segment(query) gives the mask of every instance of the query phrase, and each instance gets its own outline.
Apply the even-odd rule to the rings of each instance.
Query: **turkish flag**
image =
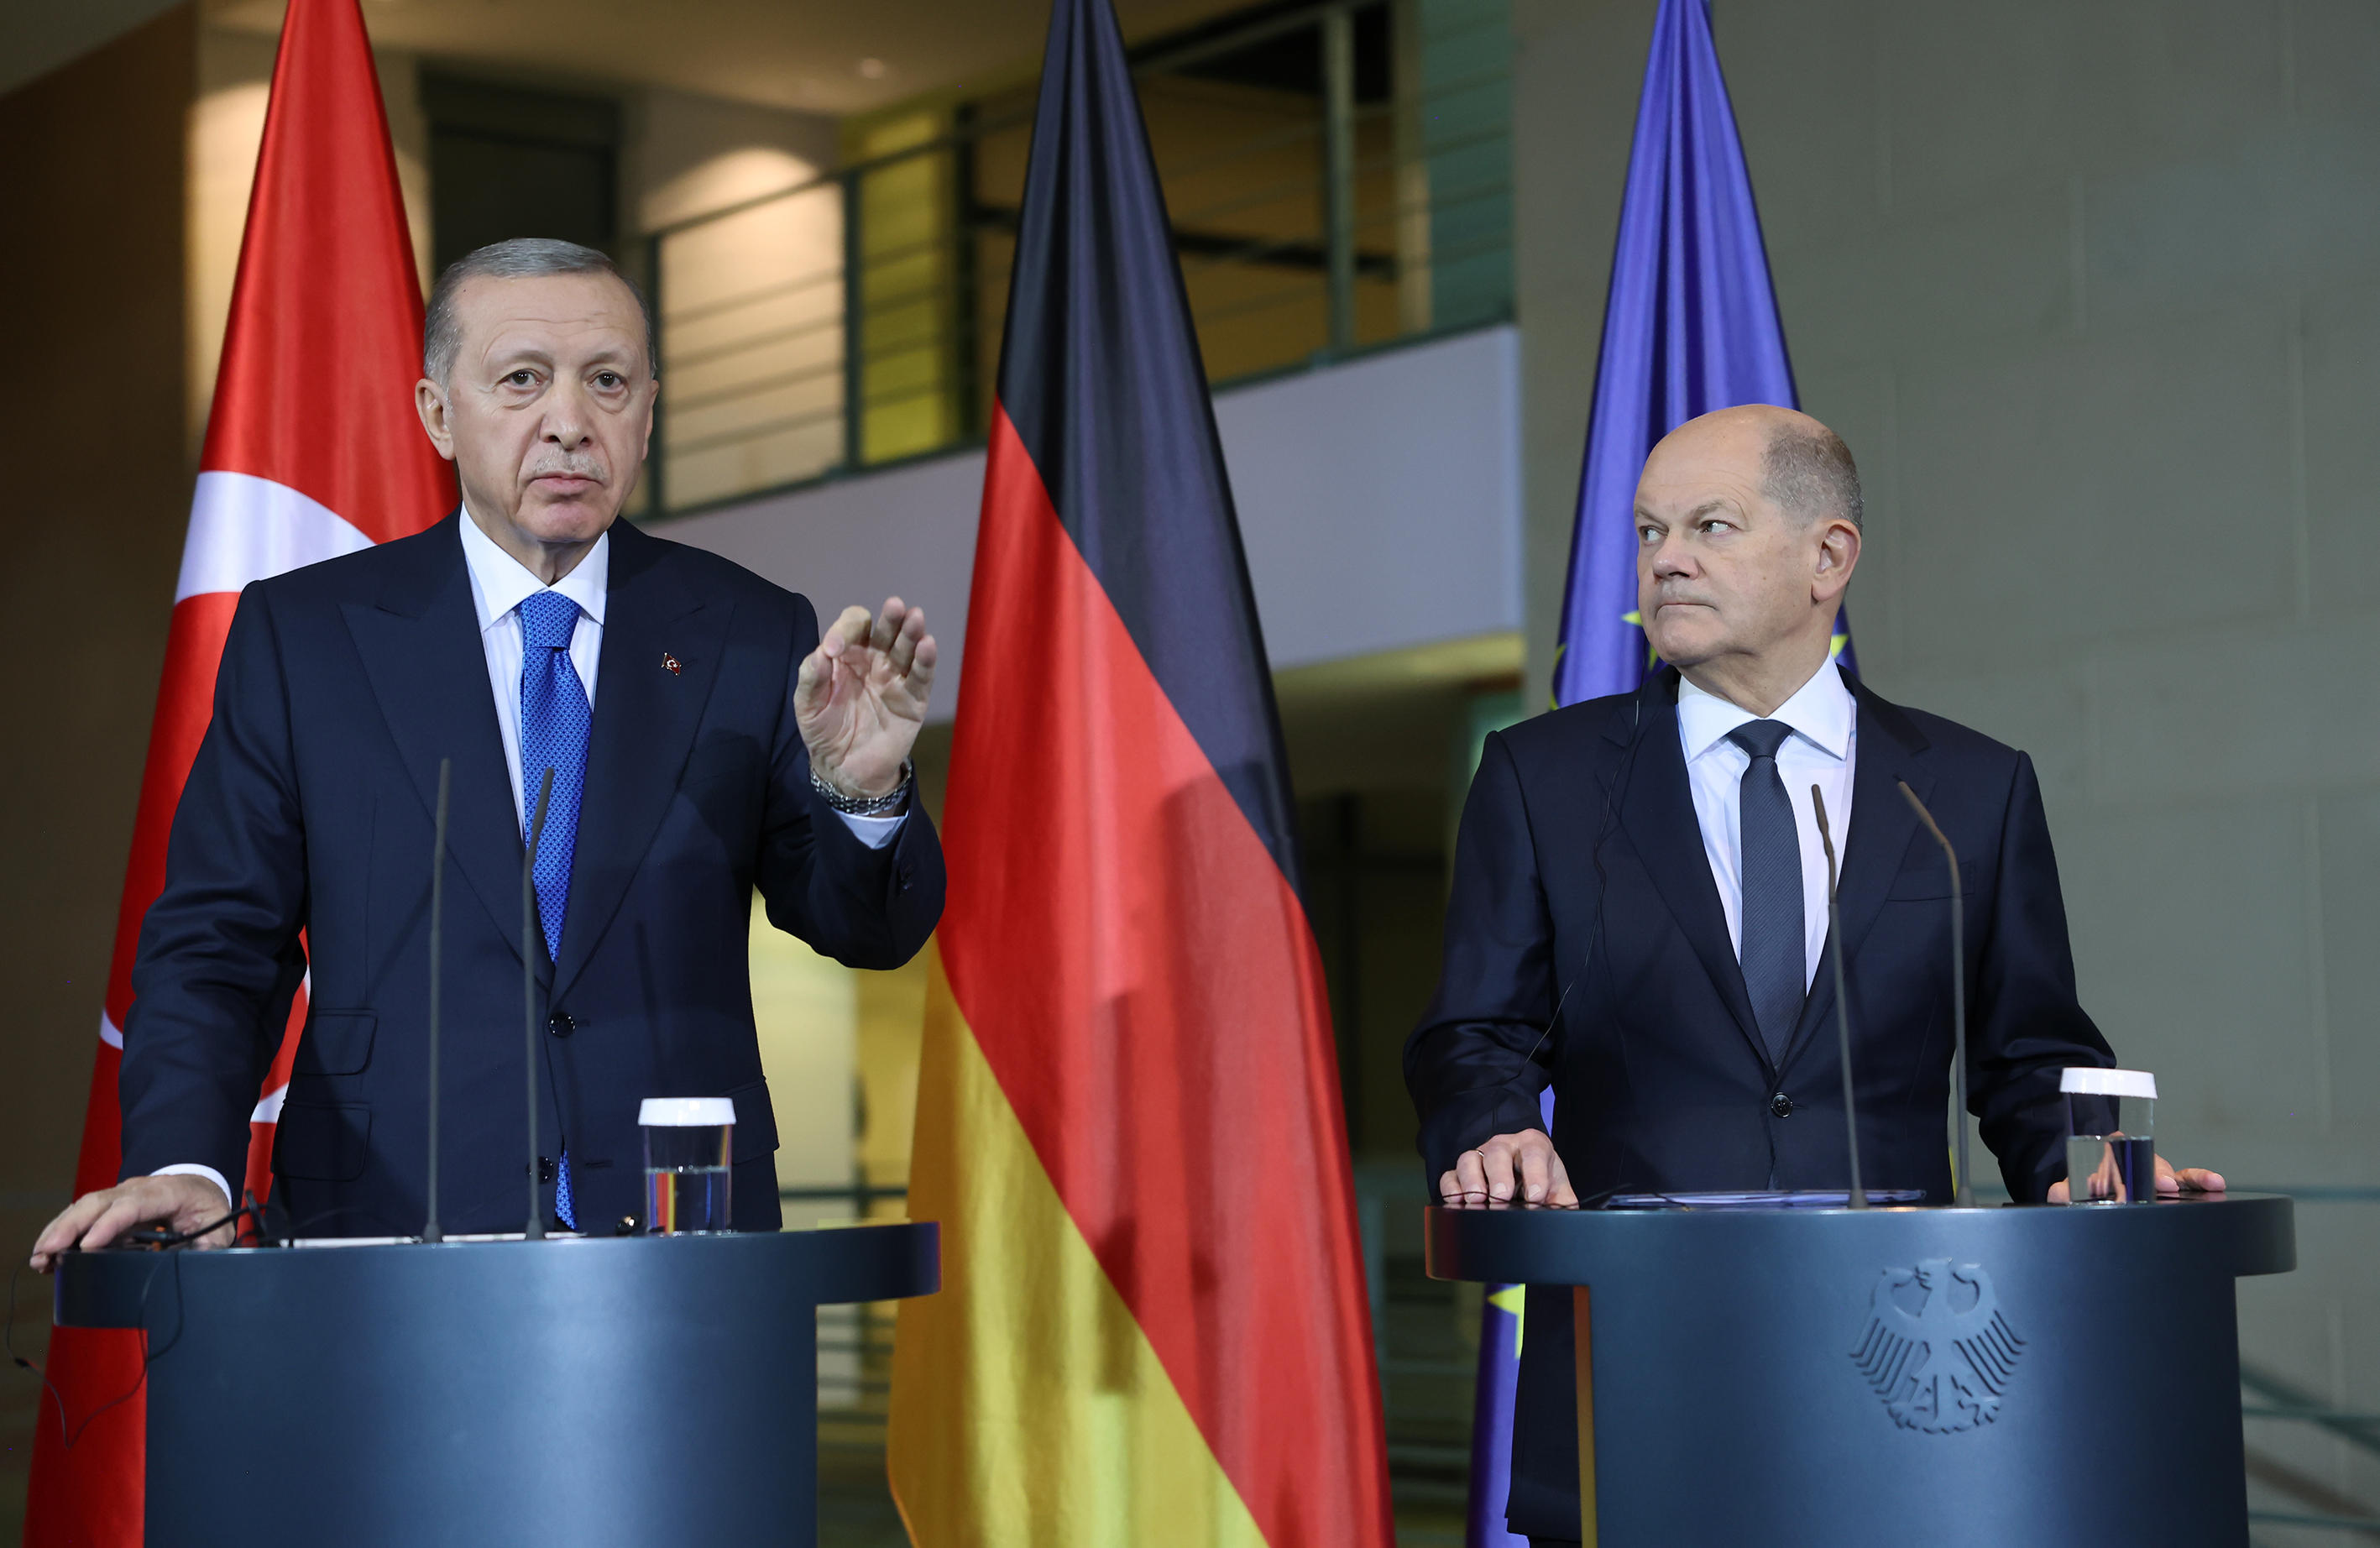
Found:
[[[122,1153],[116,1080],[140,924],[163,888],[168,829],[211,714],[217,663],[240,590],[249,582],[423,529],[455,505],[453,473],[428,442],[411,404],[420,359],[423,305],[378,81],[358,0],[290,0],[281,41],[213,403],[192,507],[122,901],[75,1184],[77,1195],[115,1183]],[[130,1331],[59,1328],[53,1334],[30,1485],[25,1538],[28,1548],[137,1545],[142,1539],[144,1424],[142,1335]],[[269,1187],[272,1136],[306,1001],[301,988],[254,1116],[245,1186],[261,1199]]]

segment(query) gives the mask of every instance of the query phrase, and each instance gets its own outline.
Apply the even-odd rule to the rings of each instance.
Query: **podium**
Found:
[[[938,1227],[925,1222],[769,1234],[363,1244],[204,1252],[110,1251],[66,1255],[55,1281],[57,1324],[148,1331],[146,1540],[151,1548],[243,1548],[336,1542],[357,1548],[443,1542],[594,1545],[711,1542],[813,1544],[816,1535],[816,1305],[919,1296],[939,1288]]]
[[[2278,1196],[2215,1194],[2139,1206],[1611,1211],[1427,1208],[1427,1271],[1436,1277],[1570,1288],[1577,1326],[1585,1542],[1604,1548],[1840,1548],[1857,1544],[2053,1548],[2142,1543],[2241,1548],[2247,1542],[2234,1278],[2295,1267],[2291,1201]]]

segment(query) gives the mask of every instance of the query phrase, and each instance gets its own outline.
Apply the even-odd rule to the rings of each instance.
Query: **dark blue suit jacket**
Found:
[[[299,1235],[408,1234],[421,1228],[425,1208],[429,883],[440,759],[453,759],[442,1032],[442,1223],[448,1232],[518,1230],[528,1209],[520,832],[458,532],[455,515],[422,534],[254,584],[243,593],[221,663],[212,716],[171,829],[165,886],[142,926],[120,1077],[126,1177],[197,1161],[238,1183],[256,1097],[301,976],[310,971],[310,1009],[274,1147],[275,1191]],[[941,853],[927,815],[914,806],[894,843],[871,852],[815,796],[790,700],[799,663],[819,639],[809,602],[713,555],[655,538],[615,523],[589,762],[559,961],[536,951],[540,1150],[570,1155],[580,1226],[600,1230],[643,1210],[638,1101],[652,1095],[729,1095],[736,1101],[735,1224],[775,1228],[775,1128],[757,1046],[747,973],[749,900],[757,886],[774,923],[850,966],[888,969],[910,959],[937,924],[944,892]]]
[[[1849,1181],[1833,973],[1822,966],[1782,1060],[1772,1062],[1760,1037],[1700,835],[1679,737],[1676,671],[1664,669],[1639,694],[1592,700],[1490,735],[1461,822],[1440,989],[1404,1053],[1429,1184],[1488,1136],[1539,1127],[1538,1094],[1549,1081],[1557,1095],[1552,1140],[1582,1200],[1614,1191],[1844,1188]],[[1950,1198],[1948,1120],[1952,1022],[1948,863],[1896,789],[1905,780],[1957,847],[1964,888],[1971,1107],[2015,1198],[2037,1201],[2063,1172],[2059,1070],[2114,1063],[2108,1046],[2078,1003],[2059,883],[2034,772],[2027,756],[1949,720],[1891,705],[1845,672],[1858,703],[1852,807],[1838,890],[1849,992],[1864,1182]],[[1528,1298],[1510,1516],[1514,1531],[1579,1536],[1571,1297],[1550,1292]]]

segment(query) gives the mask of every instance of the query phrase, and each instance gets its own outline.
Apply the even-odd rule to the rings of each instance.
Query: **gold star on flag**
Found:
[[[1512,1357],[1517,1361],[1521,1353],[1524,1323],[1524,1313],[1526,1287],[1519,1285],[1506,1286],[1487,1298],[1488,1304],[1507,1312],[1513,1318],[1513,1341]]]

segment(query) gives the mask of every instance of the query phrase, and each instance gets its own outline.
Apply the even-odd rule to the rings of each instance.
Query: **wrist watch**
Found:
[[[884,816],[898,809],[905,801],[914,780],[913,761],[905,757],[900,771],[900,780],[893,790],[882,795],[874,797],[846,794],[827,781],[812,765],[810,774],[812,787],[832,809],[843,815],[857,816]]]

